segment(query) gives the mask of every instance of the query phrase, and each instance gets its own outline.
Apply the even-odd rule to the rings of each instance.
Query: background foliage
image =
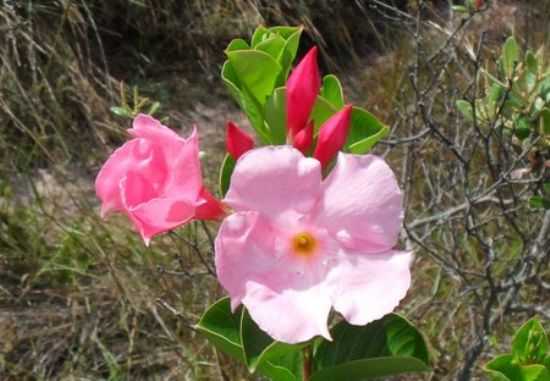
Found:
[[[2,0],[0,10],[0,380],[120,379],[229,380],[250,379],[249,372],[214,352],[194,326],[203,309],[223,294],[212,275],[211,237],[216,227],[199,224],[170,233],[146,249],[122,217],[100,222],[92,181],[107,154],[124,140],[129,115],[141,110],[153,113],[184,134],[197,122],[204,150],[203,167],[211,185],[218,183],[214,174],[223,159],[223,125],[230,118],[246,124],[219,78],[225,44],[237,36],[247,39],[258,24],[304,25],[304,42],[297,51],[300,57],[314,41],[321,48],[323,73],[338,72],[348,98],[372,112],[391,127],[391,133],[376,150],[391,162],[407,195],[407,213],[402,245],[416,250],[413,287],[402,307],[408,318],[424,329],[434,357],[434,372],[420,378],[468,380],[483,377],[483,363],[509,350],[514,327],[533,314],[550,319],[548,255],[550,223],[549,212],[529,206],[529,198],[544,195],[547,153],[539,144],[519,144],[496,126],[508,116],[494,112],[490,121],[465,118],[456,105],[460,99],[472,104],[486,96],[483,69],[493,73],[505,39],[514,32],[521,51],[540,49],[548,59],[550,1],[491,1],[480,13],[452,14],[448,1],[361,1],[161,0],[96,1],[74,0],[24,1]],[[511,179],[512,170],[539,167],[521,179]]]

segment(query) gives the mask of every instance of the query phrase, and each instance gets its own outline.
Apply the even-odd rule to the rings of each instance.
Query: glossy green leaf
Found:
[[[321,94],[331,105],[337,109],[343,108],[344,104],[344,98],[342,86],[338,79],[335,75],[329,74],[331,75],[326,75],[323,79],[323,84],[321,90]]]
[[[279,83],[285,84],[291,69],[292,65],[296,56],[299,45],[301,35],[303,28],[298,28],[295,32],[290,35],[286,41],[285,47],[281,58],[280,63],[282,67],[282,71],[279,79]]]
[[[249,92],[247,88],[243,88],[241,91],[241,100],[240,104],[242,109],[247,116],[252,126],[256,132],[262,144],[271,144],[269,133],[265,125],[264,120],[263,111],[262,107],[257,101]]]
[[[224,83],[230,94],[237,103],[241,106],[241,92],[238,85],[239,84],[239,80],[231,65],[230,61],[225,61],[222,67],[222,71],[221,73],[222,79]]]
[[[241,91],[244,86],[260,105],[264,105],[267,97],[271,94],[275,86],[276,80],[281,70],[281,66],[268,54],[264,52],[255,50],[236,50],[227,52],[228,59],[235,73],[239,80]]]
[[[220,170],[219,185],[220,192],[222,196],[225,196],[229,188],[232,174],[236,164],[236,161],[228,154],[226,154],[221,166]]]
[[[311,381],[336,380],[343,379],[351,381],[364,380],[407,372],[429,371],[429,360],[428,349],[423,337],[415,327],[404,318],[396,314],[390,314],[365,326],[353,326],[343,321],[336,325],[331,332],[333,338],[333,342],[323,341],[318,347],[314,356],[315,373]]]
[[[278,34],[279,35],[286,39],[289,39],[292,35],[298,31],[303,29],[303,27],[299,26],[300,27],[284,26],[275,26],[268,29],[272,33]]]
[[[354,106],[352,112],[350,131],[346,142],[345,149],[350,152],[356,154],[364,154],[371,150],[373,146],[386,136],[390,130],[373,115],[362,108]]]
[[[514,362],[513,356],[510,354],[505,354],[497,357],[487,364],[484,369],[493,381],[546,381],[550,380],[550,373],[544,365],[536,364],[520,365]]]
[[[285,144],[286,140],[286,90],[283,86],[276,89],[268,100],[265,107],[265,120],[267,124],[272,143],[276,145],[280,145]]]
[[[429,371],[428,367],[418,359],[406,357],[382,357],[377,358],[351,361],[331,368],[327,368],[313,374],[311,381],[333,381],[337,380],[356,381],[368,380],[405,373],[416,372],[424,372]]]
[[[286,44],[286,41],[281,37],[277,35],[271,35],[273,36],[264,40],[257,45],[256,49],[267,53],[274,59],[278,62],[280,62],[282,54]]]
[[[546,196],[550,197],[550,182],[545,182],[543,185],[543,191]]]
[[[334,114],[339,110],[332,105],[328,100],[321,96],[318,96],[315,104],[311,113],[311,117],[314,121],[315,131],[318,131],[321,125]]]
[[[518,61],[520,52],[519,47],[514,37],[510,36],[506,41],[503,46],[501,60],[503,67],[505,73],[508,78],[511,78],[514,72],[516,65]]]
[[[239,360],[244,361],[244,355],[242,349],[241,339],[239,330],[240,328],[240,313],[232,314],[230,308],[230,302],[229,298],[222,298],[207,309],[196,326],[197,330],[203,333],[214,346],[225,353]]]
[[[238,38],[240,39],[235,39],[230,42],[224,52],[228,52],[236,50],[246,50],[250,48],[248,44],[245,40]]]
[[[260,42],[264,40],[265,36],[266,38],[268,33],[269,35],[269,31],[265,26],[261,25],[256,28],[256,29],[253,34],[251,40],[251,44],[254,49]]]

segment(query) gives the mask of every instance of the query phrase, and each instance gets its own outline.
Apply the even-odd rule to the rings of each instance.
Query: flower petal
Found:
[[[177,152],[167,159],[169,169],[163,191],[164,196],[192,199],[196,199],[199,195],[202,189],[202,178],[200,161],[199,156],[199,145],[197,129],[195,127],[188,139],[182,144],[178,143]],[[168,155],[167,151],[163,152]]]
[[[150,184],[138,173],[129,171],[120,184],[122,199],[126,212],[147,244],[153,236],[172,229],[189,221],[194,217],[197,204],[197,200],[184,198],[173,198],[155,197],[155,193]]]
[[[198,220],[213,220],[221,218],[225,213],[223,206],[220,201],[213,196],[206,188],[203,188],[200,194],[197,207],[194,218]]]
[[[102,217],[110,212],[124,210],[124,206],[121,198],[120,187],[121,180],[125,178],[127,173],[131,171],[136,173],[140,173],[142,179],[148,183],[148,189],[143,191],[148,194],[148,197],[153,197],[156,192],[149,192],[150,188],[155,188],[159,186],[163,183],[166,169],[162,154],[155,145],[143,139],[132,139],[113,152],[96,177],[95,186],[97,196],[102,200]],[[137,200],[133,196],[131,200]]]
[[[348,322],[355,325],[364,325],[380,318],[393,311],[405,296],[411,282],[410,265],[413,257],[412,252],[390,251],[383,253],[369,254],[345,253],[332,268],[327,280],[328,286],[333,289],[332,299],[334,308],[343,315]]]
[[[317,208],[317,219],[318,223],[336,236],[345,247],[359,249],[365,253],[372,253],[386,251],[390,249],[396,244],[402,221],[402,195],[393,172],[383,159],[373,155],[367,155],[363,156],[340,153],[335,166],[330,174],[323,183],[323,194]]]
[[[133,119],[132,128],[128,130],[129,134],[136,138],[143,138],[162,145],[165,149],[169,149],[170,151],[177,150],[182,143],[185,143],[185,139],[181,137],[175,132],[169,128],[161,124],[161,122],[151,116],[144,114],[139,114]]]
[[[225,199],[225,202],[237,211],[258,211],[271,218],[278,218],[288,212],[301,213],[307,213],[313,208],[319,196],[321,187],[321,170],[318,160],[306,158],[297,150],[289,146],[271,146],[254,149],[248,152],[239,159],[232,175],[230,187]]]
[[[292,261],[285,252],[285,245],[280,242],[278,233],[261,214],[253,212],[240,212],[227,217],[220,228],[216,241],[215,259],[218,278],[223,287],[228,291],[234,308],[241,302],[246,306],[252,318],[260,327],[276,340],[288,343],[295,343],[305,341],[317,335],[330,338],[327,326],[327,320],[331,305],[330,294],[324,291],[322,283],[315,268],[310,272],[297,271],[296,262]]]

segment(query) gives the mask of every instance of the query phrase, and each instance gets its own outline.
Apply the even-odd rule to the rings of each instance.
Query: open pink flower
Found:
[[[207,219],[218,218],[223,214],[220,204],[202,185],[197,132],[195,128],[188,139],[184,139],[152,117],[141,114],[133,120],[133,128],[128,131],[134,138],[115,151],[100,170],[95,183],[96,193],[102,202],[101,211],[102,217],[112,212],[123,212],[127,214],[147,244],[154,235],[170,230],[195,218]]]
[[[402,196],[393,172],[383,160],[373,155],[360,156],[340,153],[334,168],[326,179],[322,179],[320,161],[305,157],[297,150],[288,146],[255,148],[242,156],[237,163],[225,201],[235,212],[224,220],[216,240],[216,266],[218,278],[231,297],[232,308],[244,303],[255,323],[275,339],[289,343],[303,342],[319,334],[330,339],[326,321],[331,307],[342,314],[350,324],[362,325],[380,318],[394,309],[405,295],[410,283],[410,264],[413,253],[394,250],[402,220]]]

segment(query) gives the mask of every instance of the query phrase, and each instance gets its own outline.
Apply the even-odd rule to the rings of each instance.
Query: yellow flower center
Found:
[[[297,255],[304,256],[310,256],[315,253],[318,243],[314,236],[307,232],[300,232],[292,237],[292,247],[294,251]]]

